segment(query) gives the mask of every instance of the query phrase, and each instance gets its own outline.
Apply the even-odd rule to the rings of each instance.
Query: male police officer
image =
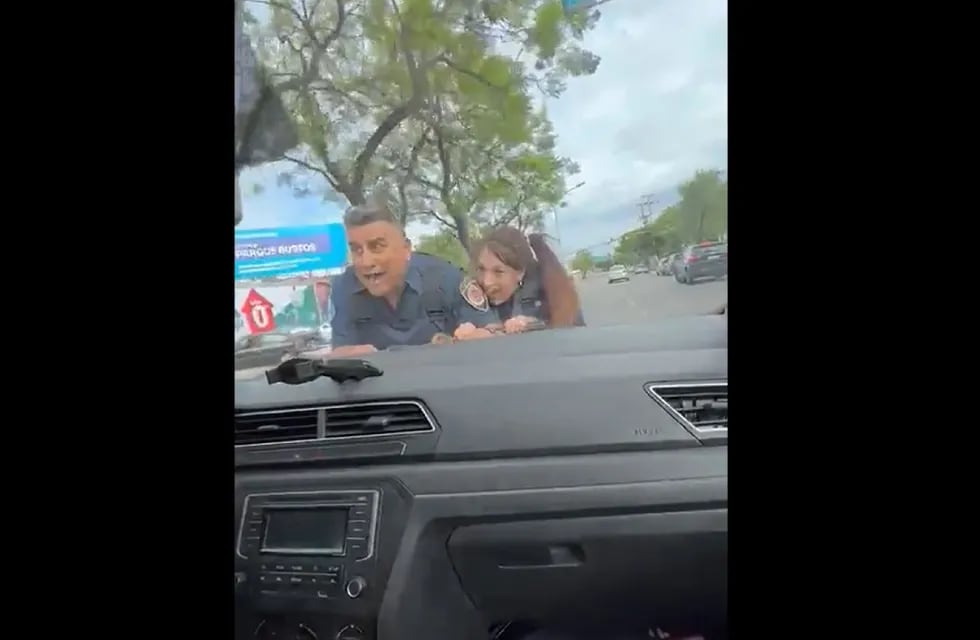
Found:
[[[334,282],[331,298],[335,310],[332,324],[333,356],[358,355],[398,345],[420,345],[438,340],[441,336],[452,335],[460,324],[467,323],[479,327],[498,322],[480,288],[464,278],[459,268],[437,257],[412,252],[411,245],[396,217],[384,204],[369,203],[352,207],[345,213],[344,221],[353,265]]]

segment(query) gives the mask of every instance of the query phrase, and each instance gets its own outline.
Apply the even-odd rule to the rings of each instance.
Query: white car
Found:
[[[613,265],[608,272],[608,283],[623,282],[629,281],[630,277],[629,273],[625,267],[621,265]]]

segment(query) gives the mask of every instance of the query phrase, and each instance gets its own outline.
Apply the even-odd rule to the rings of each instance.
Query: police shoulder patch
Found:
[[[487,297],[478,283],[471,278],[464,278],[460,285],[460,293],[465,301],[473,308],[483,312],[487,311],[489,306]]]

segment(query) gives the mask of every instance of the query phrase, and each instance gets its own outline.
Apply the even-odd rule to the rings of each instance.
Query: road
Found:
[[[629,282],[608,284],[605,273],[592,273],[584,280],[577,281],[586,323],[590,326],[602,326],[648,322],[663,318],[706,313],[728,302],[727,280],[703,281],[690,285],[680,284],[671,277],[652,274],[634,274]]]

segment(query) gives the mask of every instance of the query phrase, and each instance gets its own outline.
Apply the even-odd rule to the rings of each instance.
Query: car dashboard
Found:
[[[528,619],[544,624],[641,618],[658,622],[724,624],[727,607],[727,317],[702,315],[637,327],[579,328],[375,354],[367,358],[385,371],[381,377],[341,385],[325,379],[298,386],[268,385],[262,377],[236,381],[235,567],[236,638],[302,638],[354,640],[487,639],[495,624]]]

